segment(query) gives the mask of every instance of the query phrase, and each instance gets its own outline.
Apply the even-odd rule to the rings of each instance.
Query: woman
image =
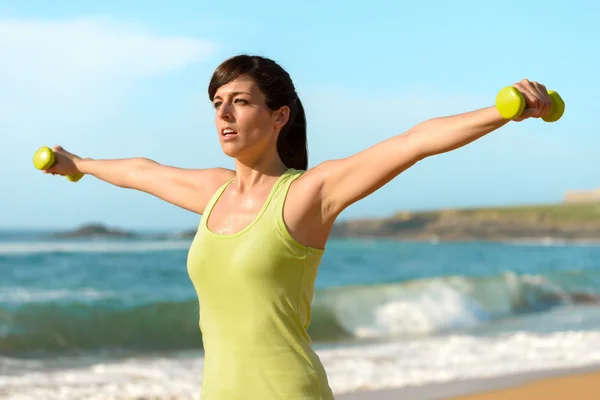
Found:
[[[328,161],[308,170],[307,162],[306,121],[303,107],[289,75],[272,60],[254,56],[241,55],[227,60],[217,68],[208,86],[209,97],[215,106],[217,132],[223,151],[235,160],[235,171],[222,168],[192,170],[166,166],[144,158],[101,160],[79,157],[55,146],[57,163],[45,172],[59,175],[87,174],[121,187],[139,190],[201,215],[200,223],[188,255],[188,271],[197,293],[200,306],[200,324],[205,350],[202,400],[262,399],[329,400],[333,397],[324,368],[312,347],[307,331],[311,316],[310,309],[317,271],[333,222],[345,208],[372,193],[421,159],[461,147],[507,124],[495,107],[425,121],[403,133],[347,158]],[[543,117],[552,103],[543,85],[524,80],[514,85],[525,95],[528,107],[519,120]]]

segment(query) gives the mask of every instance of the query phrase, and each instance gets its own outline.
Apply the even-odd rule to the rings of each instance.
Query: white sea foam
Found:
[[[187,250],[190,245],[190,240],[163,240],[141,241],[106,241],[92,241],[78,242],[74,241],[54,242],[10,242],[0,243],[0,255],[32,254],[49,253],[122,253],[153,251],[178,250]]]
[[[328,371],[331,385],[337,393],[359,390],[401,387],[472,378],[481,378],[552,369],[567,368],[589,365],[600,363],[600,349],[597,345],[600,340],[600,331],[588,332],[564,332],[548,334],[515,333],[497,337],[478,337],[457,335],[424,339],[404,343],[380,344],[349,349],[340,349],[321,351],[320,356]]]
[[[0,303],[22,303],[43,302],[55,300],[60,300],[65,301],[72,300],[95,300],[121,297],[118,293],[107,291],[102,291],[91,288],[63,289],[51,290],[16,287],[0,289]]]
[[[489,319],[488,313],[476,302],[471,298],[458,290],[441,282],[437,285],[435,282],[427,287],[421,289],[418,294],[410,293],[406,296],[399,296],[375,307],[368,316],[368,322],[355,325],[352,329],[355,336],[363,338],[423,334],[455,328],[471,327]],[[340,321],[345,321],[344,317],[340,317]]]
[[[552,237],[546,237],[542,238],[533,238],[527,239],[527,238],[512,240],[505,240],[501,242],[516,246],[530,246],[561,247],[567,246],[571,247],[575,246],[590,247],[596,247],[600,246],[600,240],[596,239],[567,239]]]
[[[424,279],[400,283],[337,288],[319,293],[315,301],[316,314],[333,315],[333,322],[357,338],[388,338],[429,334],[470,328],[525,311],[531,311],[549,305],[568,304],[572,303],[570,294],[543,276],[537,275],[517,275],[511,272],[492,277],[476,278],[457,276]],[[599,300],[596,295],[590,294],[590,302]]]
[[[553,369],[577,367],[600,363],[600,331],[569,331],[548,334],[516,333],[493,337],[476,337],[464,335],[425,338],[411,341],[322,349],[317,351],[326,368],[331,386],[336,394],[365,389],[394,388],[463,379],[488,377]],[[66,399],[124,400],[138,397],[190,399],[198,399],[202,382],[203,357],[134,358],[119,362],[106,362],[84,367],[61,369],[47,369],[26,361],[0,358],[0,371],[9,372],[0,374],[0,391],[7,400]]]

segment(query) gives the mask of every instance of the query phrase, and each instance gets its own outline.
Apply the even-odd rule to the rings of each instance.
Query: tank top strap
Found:
[[[269,213],[276,213],[278,216],[282,216],[283,209],[288,192],[290,187],[294,180],[300,177],[304,172],[303,170],[298,170],[291,168],[284,173],[277,183],[273,190],[271,198],[271,203],[269,209]]]
[[[221,186],[217,189],[210,199],[206,206],[203,214],[201,220],[200,227],[207,230],[207,221],[216,203],[223,193],[230,183],[231,184],[235,178],[232,178],[226,182]]]
[[[310,264],[314,264],[318,263],[320,258],[324,252],[324,250],[303,245],[294,238],[289,231],[285,223],[283,215],[284,207],[290,187],[293,182],[304,174],[305,170],[299,170],[291,168],[284,173],[275,187],[274,187],[269,206],[263,216],[270,223],[274,223],[277,230],[281,236],[279,236],[294,248],[296,252],[306,258]]]

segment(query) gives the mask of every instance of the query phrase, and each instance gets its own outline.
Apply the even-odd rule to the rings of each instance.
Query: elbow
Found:
[[[425,132],[425,127],[421,123],[400,135],[401,145],[404,149],[406,153],[410,154],[412,162],[416,163],[436,153],[427,142],[424,132]]]
[[[129,162],[128,168],[126,168],[123,175],[123,180],[117,185],[123,188],[130,189],[138,189],[141,183],[142,183],[146,180],[151,179],[152,172],[152,168],[159,164],[154,161],[146,158],[131,158]]]
[[[417,161],[452,150],[453,146],[452,140],[449,139],[449,135],[444,132],[443,120],[440,118],[432,118],[416,125],[407,132],[408,141]]]

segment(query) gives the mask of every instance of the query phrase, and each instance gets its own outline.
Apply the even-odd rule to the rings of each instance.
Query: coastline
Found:
[[[502,242],[519,242],[600,243],[600,200],[587,202],[573,202],[454,208],[414,211],[399,211],[387,217],[341,219],[333,225],[330,235],[331,239],[377,239],[422,242],[474,242],[479,241]],[[52,230],[43,236],[50,239],[119,238],[155,239],[161,240],[193,238],[197,231],[196,227],[158,232],[113,227],[101,222],[89,221],[72,229]]]
[[[460,380],[449,382],[435,383],[418,386],[377,390],[371,391],[365,390],[336,395],[336,400],[396,400],[400,399],[423,400],[498,400],[505,399],[516,400],[536,398],[542,398],[546,400],[571,398],[579,400],[594,400],[600,398],[600,364],[561,369],[553,369],[485,378]],[[569,397],[565,397],[565,392],[576,392],[577,396],[570,393]]]
[[[471,243],[482,242],[516,244],[551,245],[561,244],[572,245],[600,245],[600,232],[596,234],[585,231],[574,234],[566,235],[547,233],[522,232],[518,235],[480,232],[471,235],[451,234],[439,234],[432,232],[413,232],[409,233],[374,231],[351,228],[352,232],[341,232],[339,227],[347,223],[340,223],[331,233],[331,240],[381,240],[412,243]],[[196,229],[191,229],[168,233],[149,233],[119,228],[114,228],[99,224],[95,225],[85,224],[72,230],[50,231],[43,234],[42,238],[53,240],[75,240],[96,239],[141,240],[145,241],[152,240],[166,241],[175,240],[192,240],[196,233]]]

